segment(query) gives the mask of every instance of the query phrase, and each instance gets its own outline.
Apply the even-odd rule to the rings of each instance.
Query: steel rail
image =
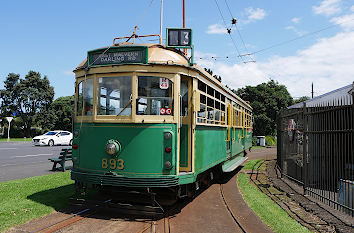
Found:
[[[82,217],[82,218],[77,220],[78,221],[84,218],[83,217],[78,215],[88,212],[92,209],[86,208],[88,209],[85,209],[69,216],[61,220],[55,222],[51,224],[49,224],[36,230],[31,232],[32,233],[36,233],[44,230],[45,229],[52,227],[58,224],[73,218],[76,217]],[[102,203],[107,203],[111,201],[113,199],[110,199],[105,201]],[[69,225],[75,222],[71,222],[71,223],[67,225]],[[99,205],[94,206],[97,207],[99,207]],[[66,224],[65,226],[67,226]]]
[[[234,214],[232,210],[231,210],[224,194],[223,188],[223,184],[220,184],[220,190],[221,196],[225,205],[225,206],[227,209],[229,213],[234,220],[237,225],[239,226],[243,233],[247,233],[247,232],[240,222],[239,222],[237,218]]]

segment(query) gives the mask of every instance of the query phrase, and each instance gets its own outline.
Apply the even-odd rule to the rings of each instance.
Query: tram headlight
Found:
[[[166,169],[171,169],[172,167],[172,163],[170,161],[166,161],[164,164]]]
[[[120,143],[118,141],[114,140],[109,140],[107,144],[106,145],[105,150],[108,155],[113,156],[117,154],[121,149]]]
[[[79,130],[75,130],[73,133],[74,138],[77,138],[79,135]]]
[[[165,139],[171,139],[172,135],[170,132],[165,132],[164,135]]]

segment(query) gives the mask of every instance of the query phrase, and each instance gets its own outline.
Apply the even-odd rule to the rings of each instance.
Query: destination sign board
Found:
[[[108,65],[116,64],[139,63],[147,63],[147,47],[143,46],[145,47],[114,47],[107,49],[102,49],[91,51],[88,52],[88,62],[89,66],[93,66]]]

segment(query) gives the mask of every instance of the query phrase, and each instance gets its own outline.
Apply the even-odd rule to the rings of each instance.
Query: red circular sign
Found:
[[[160,114],[163,115],[165,114],[166,110],[163,108],[160,109]]]
[[[172,110],[169,108],[166,109],[166,114],[169,115],[171,115]]]

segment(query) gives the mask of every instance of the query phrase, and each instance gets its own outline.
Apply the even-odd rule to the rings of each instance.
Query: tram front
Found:
[[[73,168],[71,172],[72,179],[81,187],[87,185],[137,187],[172,187],[178,185],[178,140],[177,131],[179,119],[178,112],[180,75],[168,66],[168,61],[173,58],[175,62],[187,63],[185,58],[181,55],[158,46],[119,46],[108,49],[95,50],[94,53],[102,55],[88,54],[88,61],[83,62],[75,71],[76,79],[76,95],[73,148]],[[146,55],[146,60],[141,62],[135,59],[143,59]],[[161,64],[160,60],[166,60],[165,64]],[[143,53],[135,53],[134,49]]]

